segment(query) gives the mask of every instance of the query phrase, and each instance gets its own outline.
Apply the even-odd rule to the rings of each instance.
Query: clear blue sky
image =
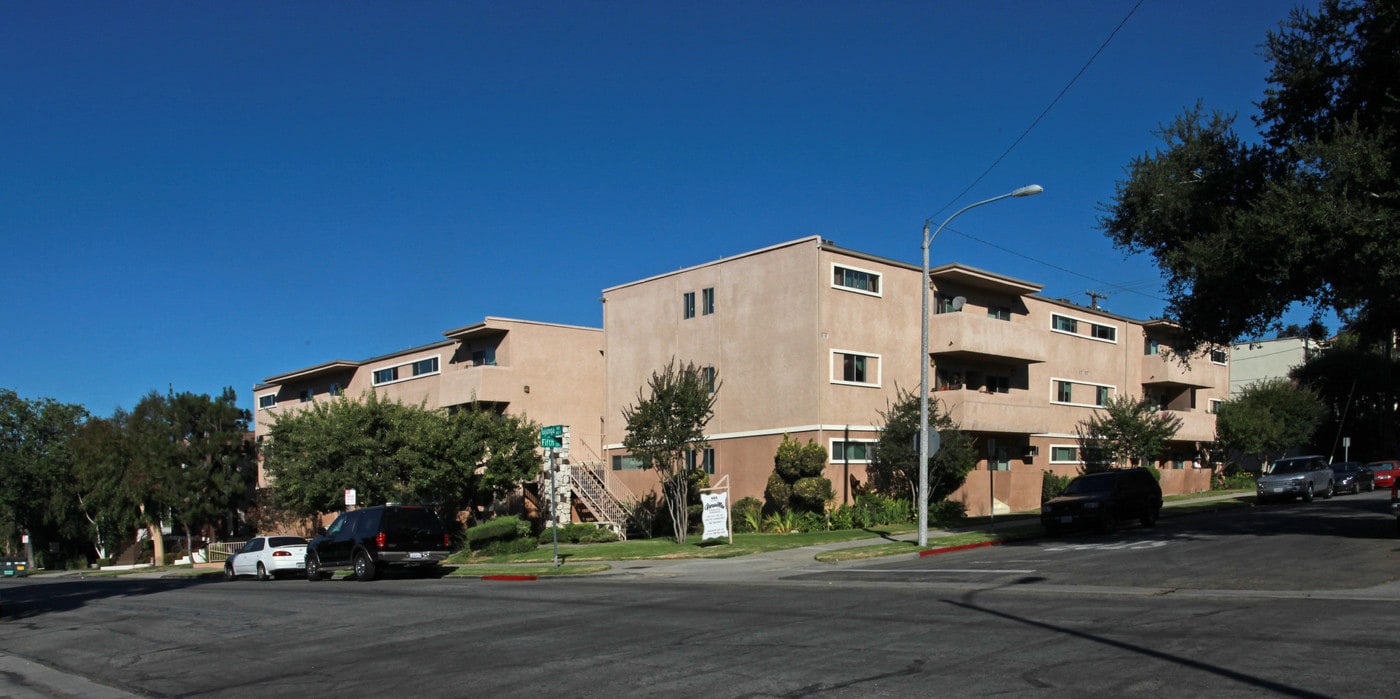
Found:
[[[1156,318],[1164,308],[1154,265],[1115,251],[1095,224],[1130,159],[1159,145],[1152,131],[1194,103],[1239,113],[1246,131],[1268,71],[1257,47],[1297,3],[1276,0],[844,1],[785,0],[697,2],[9,2],[0,4],[0,237],[4,251],[0,385],[29,398],[50,397],[106,415],[156,389],[212,393],[231,385],[251,408],[251,386],[272,375],[335,359],[359,360],[442,339],[441,331],[497,316],[600,327],[601,289],[816,233],[844,247],[918,264],[920,228],[992,165],[1059,95],[1126,17],[1126,24],[1041,121],[957,206],[1038,182],[1045,194],[985,206],[960,217],[933,245],[933,263],[960,262],[1044,284],[1044,295],[1086,303],[1089,288],[1110,294],[1103,307],[1134,318]]]

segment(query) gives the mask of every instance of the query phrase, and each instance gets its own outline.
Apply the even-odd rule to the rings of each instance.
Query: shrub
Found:
[[[788,509],[792,494],[792,486],[782,478],[780,474],[775,471],[769,478],[764,492],[765,498],[765,511],[772,513],[784,511]]]
[[[1072,479],[1068,476],[1059,476],[1048,470],[1043,472],[1042,481],[1042,503],[1058,496],[1065,488]]]
[[[1153,464],[1149,463],[1145,463],[1144,468],[1149,471],[1155,480],[1159,482],[1161,481],[1161,474],[1159,469]]]
[[[558,529],[558,542],[575,544],[586,543],[605,543],[619,540],[618,535],[610,529],[590,523],[572,523]],[[554,540],[554,528],[545,528],[537,538],[538,542],[542,544],[552,544]]]
[[[746,497],[735,502],[732,512],[733,525],[736,533],[749,533],[761,531],[762,515],[762,501],[752,497]]]
[[[489,541],[479,551],[480,555],[491,556],[504,555],[534,551],[538,546],[538,541],[532,537],[509,539],[498,539]]]
[[[852,507],[848,505],[841,505],[830,512],[829,519],[830,525],[832,529],[854,529],[864,525],[857,525],[857,511]]]
[[[803,512],[795,514],[792,524],[792,531],[805,532],[823,531],[827,529],[827,523],[824,514],[815,512]]]
[[[536,543],[531,535],[531,524],[514,515],[495,518],[466,530],[465,537],[468,548],[473,551],[486,550],[491,543],[501,541],[510,541],[523,538],[529,539],[531,544]]]
[[[763,530],[772,533],[788,533],[792,532],[794,524],[794,517],[792,512],[773,512],[763,519]]]
[[[791,491],[791,503],[795,509],[809,513],[818,513],[824,511],[825,503],[836,497],[830,480],[822,477],[803,477],[793,483]]]
[[[1219,490],[1252,489],[1256,488],[1256,481],[1252,473],[1236,468],[1228,468],[1212,480],[1212,489]]]
[[[856,526],[863,527],[898,524],[906,524],[912,521],[914,516],[914,510],[910,501],[889,498],[878,494],[863,494],[857,496],[855,508],[859,511]]]
[[[928,517],[930,522],[943,526],[958,523],[966,517],[966,507],[961,501],[945,500],[930,505]]]
[[[648,539],[653,537],[656,524],[657,516],[662,503],[656,493],[650,493],[644,497],[630,502],[626,504],[627,531],[633,538]]]

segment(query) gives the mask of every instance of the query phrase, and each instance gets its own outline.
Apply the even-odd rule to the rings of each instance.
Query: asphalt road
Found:
[[[222,582],[165,578],[88,579],[40,577],[0,583],[0,696],[270,697],[349,693],[412,696],[557,696],[880,697],[1024,695],[1035,696],[1309,696],[1374,697],[1399,695],[1400,543],[1382,493],[1162,519],[1154,529],[1125,528],[1113,537],[1087,534],[924,557],[908,556],[835,565],[815,563],[809,552],[713,561],[629,562],[610,575],[513,583],[456,578],[433,580]]]

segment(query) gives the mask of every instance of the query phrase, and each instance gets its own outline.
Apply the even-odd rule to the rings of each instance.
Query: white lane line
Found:
[[[1037,571],[1033,569],[860,569],[852,568],[840,572],[892,573],[947,573],[970,574],[1029,574]]]

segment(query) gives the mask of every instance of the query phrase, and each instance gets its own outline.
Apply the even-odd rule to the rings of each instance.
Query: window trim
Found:
[[[853,350],[832,348],[830,352],[830,384],[878,388],[882,387],[882,377],[883,365],[882,356],[878,354]],[[835,358],[845,355],[857,356],[875,360],[875,376],[873,381],[861,382],[844,380],[844,371],[839,371]],[[869,377],[869,368],[867,367],[867,377]]]
[[[701,296],[701,315],[711,315],[715,313],[715,287],[707,287],[702,289]]]
[[[1096,401],[1098,396],[1098,389],[1108,389],[1110,399],[1117,395],[1117,385],[1085,381],[1078,381],[1062,377],[1051,376],[1050,381],[1050,403],[1054,405],[1099,409],[1106,406],[1090,403],[1086,403],[1072,400],[1068,401],[1059,400],[1059,382],[1069,384],[1072,398],[1074,393],[1073,386],[1079,386],[1094,387],[1096,390],[1094,395]]]
[[[683,292],[683,320],[692,319],[696,317],[696,295],[694,291]]]
[[[277,405],[277,393],[271,393],[259,396],[258,397],[258,409],[263,410],[275,408]]]
[[[1212,364],[1223,366],[1228,366],[1229,362],[1229,354],[1227,350],[1214,348],[1209,350],[1208,351],[1208,357]],[[1215,357],[1217,353],[1224,357],[1224,360],[1216,360]]]
[[[858,267],[840,262],[832,261],[831,266],[831,272],[828,278],[831,288],[876,297],[883,297],[883,273]],[[836,283],[836,269],[841,269],[869,275],[876,281],[877,291],[871,291]]]
[[[1083,463],[1078,445],[1052,444],[1048,446],[1050,464],[1078,464]],[[1056,451],[1066,449],[1072,450],[1073,456],[1072,460],[1056,459]]]
[[[1059,334],[1072,336],[1108,344],[1118,344],[1119,329],[1117,325],[1112,325],[1062,313],[1051,312],[1050,331]],[[1061,319],[1075,323],[1075,330],[1071,331],[1057,327],[1056,319]],[[1113,337],[1112,339],[1098,337],[1094,335],[1096,327],[1112,331]],[[1085,333],[1080,331],[1082,325],[1089,325],[1089,333]]]
[[[441,354],[418,358],[397,364],[382,366],[371,371],[372,386],[378,387],[434,376],[441,374]],[[436,369],[432,371],[417,374],[413,373],[418,363],[433,359]],[[395,370],[395,378],[387,381],[380,381],[378,376],[381,371]],[[397,370],[408,367],[409,371],[405,373]],[[405,377],[403,373],[411,374]]]
[[[828,463],[835,464],[868,464],[873,463],[874,446],[878,443],[878,439],[864,439],[833,437],[828,440],[828,451],[829,456]],[[835,448],[835,444],[863,444],[867,446],[865,459],[846,459],[844,449],[839,457]]]

